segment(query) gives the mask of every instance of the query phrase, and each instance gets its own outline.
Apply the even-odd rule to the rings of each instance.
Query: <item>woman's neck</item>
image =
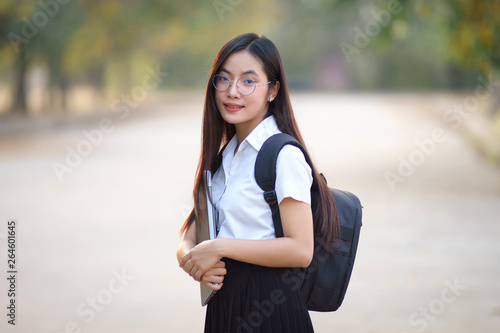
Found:
[[[237,148],[240,144],[265,118],[265,115],[261,116],[263,117],[255,118],[253,119],[243,123],[235,124],[235,128],[238,141],[238,143]]]

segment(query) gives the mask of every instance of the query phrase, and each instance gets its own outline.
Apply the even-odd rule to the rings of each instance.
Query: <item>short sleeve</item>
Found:
[[[284,199],[289,197],[294,199],[311,205],[311,195],[310,191],[313,180],[310,166],[308,165],[302,152],[299,148],[291,145],[287,145],[283,147],[278,156],[277,163],[277,172],[275,189],[278,201],[278,205]]]

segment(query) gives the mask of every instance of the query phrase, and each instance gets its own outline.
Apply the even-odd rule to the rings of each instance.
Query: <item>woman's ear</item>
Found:
[[[278,93],[280,86],[280,82],[278,81],[276,81],[275,85],[271,88],[269,94],[270,94],[269,98],[269,102],[270,102],[275,99]]]

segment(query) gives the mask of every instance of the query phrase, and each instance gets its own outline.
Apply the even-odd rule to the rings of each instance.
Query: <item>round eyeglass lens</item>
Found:
[[[256,87],[255,81],[254,81],[251,79],[245,78],[243,78],[237,81],[237,87],[240,92],[241,93],[245,95],[249,95],[253,93]]]
[[[225,91],[229,88],[230,82],[229,78],[225,77],[227,76],[219,75],[215,75],[214,78],[213,83],[215,88],[220,91]]]
[[[237,88],[240,93],[244,95],[248,95],[252,94],[255,90],[256,86],[257,86],[254,80],[249,78],[240,78],[236,83]],[[231,81],[228,77],[223,75],[218,74],[214,76],[213,83],[215,88],[220,91],[226,91],[230,87]]]

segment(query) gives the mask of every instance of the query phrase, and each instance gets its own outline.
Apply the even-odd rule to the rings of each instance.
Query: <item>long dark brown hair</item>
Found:
[[[268,38],[252,33],[247,33],[234,38],[224,45],[218,54],[213,65],[207,86],[203,117],[202,140],[202,146],[193,193],[194,201],[194,208],[182,226],[181,233],[185,232],[195,219],[195,211],[201,217],[201,211],[199,203],[200,187],[204,170],[211,170],[213,175],[222,163],[221,149],[236,133],[235,126],[224,121],[216,105],[215,98],[215,88],[212,83],[213,77],[217,74],[227,58],[236,52],[247,51],[259,61],[271,83],[280,82],[280,87],[276,96],[269,105],[266,117],[270,115],[274,115],[277,125],[281,132],[291,135],[305,147],[304,141],[295,120],[289,96],[287,84],[280,55],[275,45]],[[339,231],[339,222],[333,196],[324,179],[313,166],[313,170],[318,181],[318,204],[313,207],[316,234],[320,234],[325,244],[332,244]]]

